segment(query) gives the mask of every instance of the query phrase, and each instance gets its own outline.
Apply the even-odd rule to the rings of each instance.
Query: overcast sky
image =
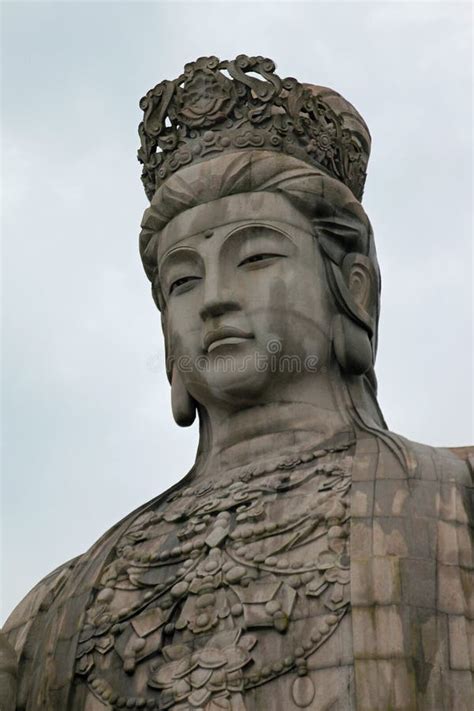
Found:
[[[333,87],[358,107],[370,127],[374,143],[364,203],[373,224],[383,279],[381,330],[377,370],[382,408],[391,429],[415,440],[434,445],[464,445],[472,442],[472,227],[471,77],[472,25],[470,3],[392,2],[292,2],[3,3],[4,95],[2,121],[4,151],[3,174],[3,488],[2,600],[4,616],[51,569],[88,548],[111,524],[182,477],[193,462],[197,429],[178,429],[171,418],[159,321],[139,259],[137,244],[140,219],[146,204],[136,160],[139,97],[160,80],[176,78],[186,62],[210,53],[228,59],[241,53],[266,55],[276,60],[280,75]]]

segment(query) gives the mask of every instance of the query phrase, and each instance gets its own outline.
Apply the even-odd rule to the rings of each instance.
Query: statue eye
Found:
[[[200,279],[200,277],[186,276],[187,277],[182,277],[174,281],[170,286],[168,294],[170,295],[175,292],[180,293],[187,291],[192,287],[194,282]]]
[[[253,255],[248,257],[241,261],[238,265],[240,267],[249,264],[253,264],[266,261],[276,259],[274,258],[284,257],[285,255],[273,253],[261,253]]]

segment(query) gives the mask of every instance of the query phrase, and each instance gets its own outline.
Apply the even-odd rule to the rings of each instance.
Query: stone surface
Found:
[[[354,108],[334,91],[278,78],[269,59],[241,57],[230,63],[204,57],[187,67],[179,80],[158,84],[141,102],[145,117],[140,129],[144,186],[152,202],[142,221],[141,254],[162,319],[173,415],[179,425],[188,426],[198,415],[201,435],[195,466],[180,483],[125,518],[82,555],[52,573],[29,594],[8,620],[0,652],[0,676],[5,710],[92,711],[127,708],[219,711],[364,710],[443,711],[473,709],[473,573],[471,448],[436,449],[408,441],[388,430],[377,404],[374,368],[379,308],[380,279],[372,230],[360,202],[370,147],[368,128]]]

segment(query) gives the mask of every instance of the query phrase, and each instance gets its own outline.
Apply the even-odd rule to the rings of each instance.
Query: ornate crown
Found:
[[[217,153],[264,149],[289,154],[323,170],[349,187],[358,200],[362,198],[370,149],[370,134],[363,119],[349,102],[332,90],[300,83],[294,78],[281,79],[275,72],[275,63],[270,59],[240,55],[233,61],[221,61],[216,57],[203,57],[185,65],[183,74],[173,81],[165,80],[158,84],[141,99],[140,105],[145,117],[139,128],[141,143],[137,158],[143,165],[142,179],[147,197],[151,200],[158,187],[173,173],[189,163],[206,160]]]

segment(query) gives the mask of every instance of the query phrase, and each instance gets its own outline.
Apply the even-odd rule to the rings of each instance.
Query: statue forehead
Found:
[[[291,232],[292,227],[309,232],[313,231],[311,221],[281,194],[265,192],[255,192],[253,193],[240,193],[222,198],[187,209],[172,219],[160,233],[158,243],[158,260],[162,257],[167,251],[188,238],[218,230],[227,234],[241,224],[266,224],[286,228]]]

